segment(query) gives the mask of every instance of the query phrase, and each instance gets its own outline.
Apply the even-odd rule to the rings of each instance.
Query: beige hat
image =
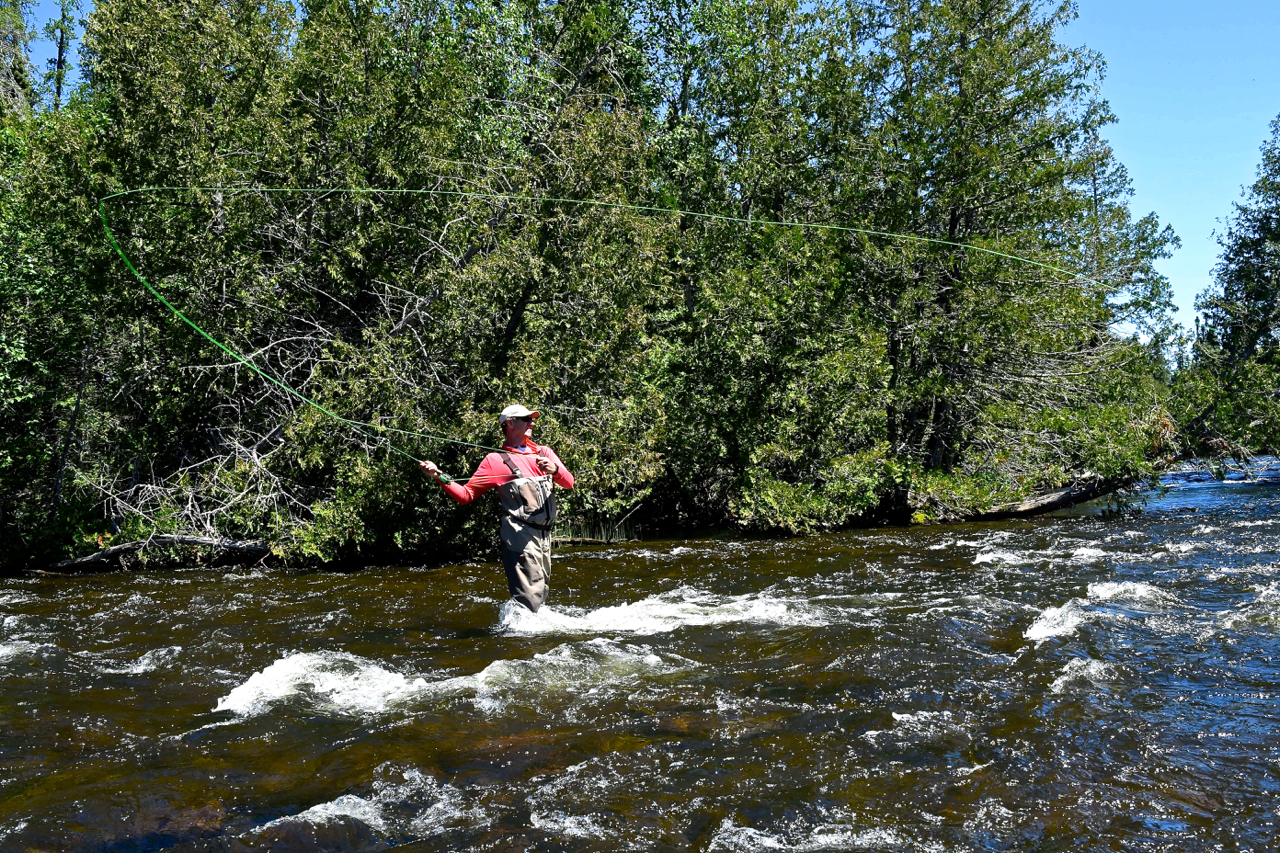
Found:
[[[499,418],[500,424],[504,424],[508,419],[528,417],[535,418],[539,417],[540,413],[535,410],[531,410],[520,404],[512,404],[501,411]]]

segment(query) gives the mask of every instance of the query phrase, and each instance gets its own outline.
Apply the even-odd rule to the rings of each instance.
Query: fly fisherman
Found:
[[[551,532],[556,510],[553,484],[572,489],[574,477],[550,448],[535,444],[531,437],[533,420],[541,414],[516,403],[504,409],[498,417],[505,439],[501,451],[488,453],[465,485],[445,477],[433,461],[421,461],[420,468],[439,482],[447,494],[460,504],[468,504],[487,491],[498,487],[503,511],[501,526],[502,560],[512,598],[536,613],[547,597],[551,562]]]

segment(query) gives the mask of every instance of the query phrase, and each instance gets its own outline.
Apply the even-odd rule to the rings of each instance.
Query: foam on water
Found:
[[[358,820],[382,835],[406,835],[420,837],[432,836],[461,820],[479,821],[484,816],[466,808],[462,792],[450,785],[442,783],[413,767],[398,769],[384,765],[377,770],[372,792],[367,798],[347,793],[331,801],[314,806],[300,813],[271,821],[257,828],[256,833],[261,834],[284,824],[299,822],[317,825],[348,819]]]
[[[12,640],[0,643],[0,663],[18,659],[32,658],[38,655],[46,645],[22,640]]]
[[[1085,607],[1085,602],[1080,599],[1073,599],[1059,607],[1047,607],[1024,633],[1026,639],[1038,642],[1055,637],[1071,636],[1083,624],[1089,621],[1090,613]]]
[[[944,849],[941,845],[915,845],[889,828],[860,829],[846,826],[826,825],[814,828],[807,836],[790,842],[779,836],[748,827],[736,826],[731,819],[725,819],[709,843],[707,851],[748,851],[775,850],[805,853],[822,851],[873,850],[879,851],[918,850],[930,853]]]
[[[229,711],[244,718],[264,714],[283,702],[302,701],[315,712],[349,716],[377,715],[411,707],[426,700],[470,694],[478,710],[490,716],[502,713],[512,704],[535,705],[548,696],[593,692],[697,666],[693,662],[669,654],[665,659],[647,647],[630,645],[599,637],[590,641],[566,644],[526,660],[497,660],[475,675],[456,676],[436,681],[408,677],[346,652],[297,653],[278,660],[219,699],[214,711]]]
[[[1051,685],[1051,693],[1062,694],[1075,687],[1104,688],[1113,677],[1113,666],[1105,662],[1086,658],[1076,658],[1068,661],[1061,674]]]
[[[20,833],[27,827],[27,820],[19,820],[10,825],[0,825],[0,841],[13,834]]]
[[[1088,584],[1088,599],[1097,602],[1118,602],[1146,607],[1160,608],[1178,604],[1178,599],[1174,595],[1148,583],[1138,582],[1102,582]]]
[[[1097,609],[1096,605],[1119,604],[1127,607],[1147,610],[1158,611],[1179,604],[1177,597],[1153,585],[1141,582],[1100,582],[1088,584],[1087,599],[1072,599],[1060,607],[1045,608],[1023,634],[1025,638],[1037,642],[1051,638],[1071,636],[1083,625],[1101,618],[1116,618],[1124,616],[1116,612]]]
[[[309,698],[319,710],[358,715],[382,713],[427,689],[427,683],[421,678],[411,681],[403,675],[389,671],[354,655],[338,652],[294,653],[277,661],[232,690],[227,696],[218,699],[215,711],[230,711],[240,716],[254,716],[268,712],[278,703],[301,695]]]
[[[368,825],[379,832],[385,832],[387,827],[382,815],[381,804],[353,795],[343,795],[330,802],[317,805],[297,815],[277,820],[265,825],[262,829],[267,829],[285,822],[297,821],[318,824],[328,823],[343,818],[352,818]]]
[[[573,816],[557,810],[547,814],[531,811],[530,822],[534,827],[555,835],[566,838],[578,838],[603,839],[609,834],[589,816]]]
[[[499,630],[506,634],[519,636],[574,633],[579,634],[624,633],[646,635],[668,633],[689,626],[705,626],[737,623],[786,626],[821,626],[829,624],[831,618],[827,611],[808,599],[779,597],[768,591],[739,596],[722,596],[683,586],[674,590],[631,603],[585,611],[572,608],[543,607],[535,614],[512,601],[506,601],[500,609]]]
[[[663,658],[646,646],[637,646],[603,638],[598,638],[585,642],[565,644],[527,660],[500,660],[491,664],[475,676],[461,676],[443,683],[456,689],[474,691],[476,708],[489,715],[502,713],[513,700],[538,701],[548,694],[561,696],[566,693],[593,694],[603,689],[635,684],[639,681],[696,667],[694,662],[672,655]]]
[[[1221,624],[1228,630],[1235,630],[1251,626],[1273,626],[1280,622],[1280,584],[1274,582],[1267,585],[1254,588],[1255,595],[1253,599],[1242,604],[1232,611],[1223,616]]]

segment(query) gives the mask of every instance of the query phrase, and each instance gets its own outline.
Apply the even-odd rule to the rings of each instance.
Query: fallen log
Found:
[[[126,554],[152,547],[175,546],[185,546],[208,547],[216,552],[227,551],[243,552],[249,554],[265,555],[271,551],[268,542],[257,540],[238,540],[210,537],[175,535],[157,535],[146,539],[112,546],[92,554],[64,561],[52,566],[53,570],[79,570],[93,567],[115,561]]]
[[[1123,488],[1125,484],[1099,478],[1092,479],[1077,482],[1063,488],[1044,493],[1016,502],[995,507],[987,511],[970,516],[969,520],[980,521],[988,521],[1033,516],[1069,507],[1111,494]]]

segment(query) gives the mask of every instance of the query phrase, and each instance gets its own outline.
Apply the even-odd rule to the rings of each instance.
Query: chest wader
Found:
[[[528,478],[518,470],[507,452],[502,452],[502,459],[515,478],[499,487],[499,493],[504,513],[500,527],[504,569],[512,598],[535,613],[547,597],[551,563],[551,533],[555,515],[555,500],[551,474]]]

